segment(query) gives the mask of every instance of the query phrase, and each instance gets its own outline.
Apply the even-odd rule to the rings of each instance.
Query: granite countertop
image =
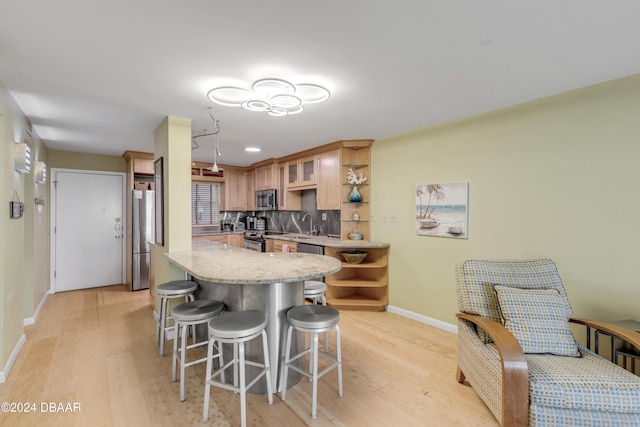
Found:
[[[303,234],[295,234],[287,233],[285,234],[277,234],[264,236],[267,239],[275,239],[315,245],[327,247],[344,248],[380,248],[389,247],[390,245],[386,243],[362,240],[342,240],[338,238],[323,236],[315,236]]]
[[[210,230],[206,230],[208,231],[192,231],[192,236],[197,236],[218,235],[225,235],[242,234],[242,236],[245,232],[244,230],[232,231]]]
[[[308,280],[332,274],[341,269],[341,261],[335,258],[321,255],[292,253],[257,252],[206,240],[194,240],[192,244],[192,250],[173,252],[163,255],[173,264],[190,274],[197,279],[212,282],[235,284],[266,284],[280,282],[290,282]]]

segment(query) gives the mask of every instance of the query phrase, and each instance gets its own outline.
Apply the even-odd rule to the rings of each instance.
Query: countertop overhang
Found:
[[[163,254],[169,261],[197,279],[210,282],[234,284],[267,284],[281,282],[294,282],[313,279],[335,273],[341,269],[341,262],[336,258],[320,255],[297,253],[263,252],[257,252],[207,240],[194,240],[192,244],[192,250],[173,252]]]

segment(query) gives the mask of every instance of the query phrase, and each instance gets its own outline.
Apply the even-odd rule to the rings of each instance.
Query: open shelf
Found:
[[[355,264],[349,263],[343,261],[342,264],[342,268],[357,268],[355,269],[362,268],[386,268],[387,264],[381,261],[373,262],[363,262],[359,264]]]
[[[334,274],[324,277],[327,285],[327,298],[328,304],[344,309],[357,310],[383,311],[388,303],[388,247],[367,247],[357,246],[356,248],[340,247],[325,247],[325,255],[334,257],[342,261],[342,269]],[[341,251],[355,249],[366,251],[368,255],[364,262],[357,264],[351,264],[344,261]]]
[[[326,279],[326,284],[330,286],[341,287],[350,287],[363,288],[367,287],[372,288],[382,288],[387,286],[387,284],[376,280],[372,280],[357,278],[353,280],[346,279],[340,280],[334,280]]]

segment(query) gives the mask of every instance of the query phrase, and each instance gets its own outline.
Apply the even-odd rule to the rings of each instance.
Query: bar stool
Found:
[[[203,362],[207,360],[207,356],[187,362],[186,357],[186,350],[208,344],[208,339],[200,342],[196,342],[195,335],[195,326],[206,323],[223,312],[225,306],[222,302],[214,300],[196,300],[176,306],[172,311],[172,314],[175,324],[176,337],[173,344],[172,381],[177,381],[177,365],[180,364],[180,400],[183,401],[186,399],[185,385],[186,371],[187,367]],[[194,338],[191,345],[187,345],[188,333],[189,327],[192,327]],[[180,336],[180,347],[178,347],[178,339]]]
[[[207,359],[203,415],[204,422],[208,417],[210,386],[214,386],[229,390],[240,394],[241,406],[241,425],[246,427],[246,391],[265,375],[269,405],[273,403],[267,336],[265,329],[267,322],[263,313],[256,311],[237,311],[235,312],[226,312],[210,320],[208,325],[209,335],[209,343]],[[262,335],[262,342],[264,363],[245,360],[245,343],[254,339]],[[245,364],[263,369],[248,385],[245,376]],[[222,347],[225,342],[233,344],[234,357],[229,363],[224,363]],[[215,342],[219,343],[219,352],[220,368],[212,373],[213,356],[213,350]],[[229,385],[225,381],[224,371],[233,365],[234,379],[233,385]],[[214,380],[220,374],[220,381]]]
[[[317,407],[317,384],[319,379],[334,368],[338,367],[338,395],[343,396],[340,332],[338,324],[340,316],[337,310],[328,306],[312,305],[304,305],[291,308],[287,314],[290,325],[288,329],[286,344],[285,362],[284,366],[282,384],[287,384],[288,370],[292,369],[311,379],[312,383],[312,418],[316,419]],[[294,329],[298,331],[311,333],[310,342],[310,347],[295,355],[290,355],[291,349],[292,334]],[[336,329],[336,356],[332,355],[325,351],[318,350],[318,334]],[[293,362],[310,352],[310,371],[303,370]],[[319,373],[318,371],[318,359],[319,355],[334,361]],[[283,387],[281,395],[283,402],[286,398],[286,387]]]
[[[308,280],[304,282],[304,298],[312,300],[313,304],[318,304],[319,300],[323,306],[327,305],[325,294],[327,286],[323,281],[319,281]],[[325,332],[324,337],[324,351],[328,353],[328,332]]]
[[[318,304],[318,300],[325,306],[327,305],[325,294],[327,286],[324,282],[318,281],[308,280],[304,282],[304,298],[312,300],[314,304]]]
[[[174,328],[172,327],[166,327],[167,320],[172,319],[171,315],[167,312],[167,304],[170,299],[181,298],[185,297],[185,302],[194,301],[194,293],[198,286],[198,285],[195,281],[173,281],[164,283],[156,287],[156,293],[160,299],[160,310],[157,328],[156,331],[156,341],[160,346],[160,355],[164,357],[164,348],[166,331]]]

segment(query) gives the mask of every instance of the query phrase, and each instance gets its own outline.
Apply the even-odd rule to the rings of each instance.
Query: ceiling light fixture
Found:
[[[256,147],[247,147],[246,146],[245,151],[250,152],[260,152],[261,150],[260,148]]]
[[[232,86],[223,86],[212,89],[207,93],[207,97],[213,102],[223,106],[242,107],[250,111],[265,112],[273,116],[283,116],[297,114],[304,110],[304,105],[323,102],[327,100],[331,95],[328,89],[317,84],[305,83],[295,85],[285,80],[274,78],[258,79],[253,83],[250,90]]]
[[[218,135],[220,131],[219,121],[215,119],[212,113],[212,109],[213,108],[209,107],[209,114],[213,122],[213,128],[214,128],[212,132],[208,132],[205,128],[202,134],[192,136],[192,150],[199,148],[199,145],[196,141],[197,138],[202,137],[214,135],[215,137],[215,141],[213,153],[214,155],[214,161],[212,166],[207,169],[213,172],[220,172],[221,168],[218,168],[217,161],[217,157],[221,156],[219,145]]]

